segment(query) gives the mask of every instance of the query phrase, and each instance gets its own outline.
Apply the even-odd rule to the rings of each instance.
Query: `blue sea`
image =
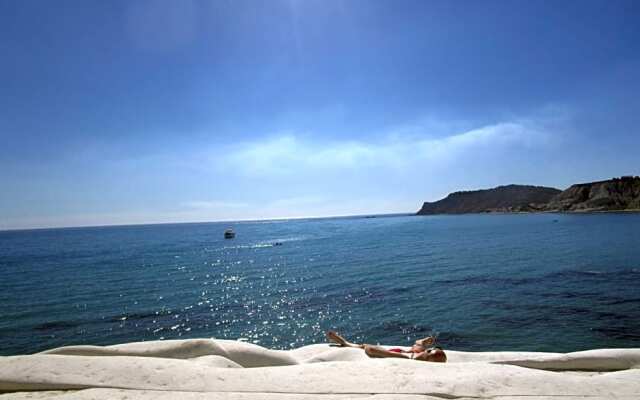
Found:
[[[569,351],[613,347],[640,347],[640,214],[517,214],[445,216],[390,216],[251,222],[157,225],[60,229],[0,232],[0,355],[32,353],[63,345],[92,344],[103,345],[135,341],[208,337],[244,340],[271,348],[285,349],[323,342],[326,329],[336,329],[350,339],[368,343],[403,344],[428,335],[436,335],[443,348],[478,351],[489,350]],[[237,234],[236,239],[224,240],[222,232],[231,226]]]

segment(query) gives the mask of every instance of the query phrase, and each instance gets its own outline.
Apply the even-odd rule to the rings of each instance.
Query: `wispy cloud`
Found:
[[[527,148],[544,145],[549,141],[550,135],[540,123],[530,120],[522,120],[494,124],[443,137],[433,137],[427,132],[418,132],[414,128],[411,133],[392,131],[376,142],[366,142],[361,140],[325,141],[315,139],[310,135],[288,133],[277,135],[238,145],[229,151],[225,165],[229,165],[247,175],[281,175],[296,174],[303,170],[323,171],[356,168],[400,168],[427,163],[446,163],[455,159],[465,152],[490,151],[513,146]]]

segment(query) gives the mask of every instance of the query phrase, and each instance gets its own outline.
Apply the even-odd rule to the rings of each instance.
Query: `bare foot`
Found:
[[[348,346],[349,342],[337,333],[334,331],[330,330],[326,332],[326,336],[329,341],[332,341],[336,343],[340,346]]]
[[[329,341],[334,342],[341,346],[346,346],[347,344],[347,340],[341,336],[335,331],[327,331],[326,335],[329,340]]]

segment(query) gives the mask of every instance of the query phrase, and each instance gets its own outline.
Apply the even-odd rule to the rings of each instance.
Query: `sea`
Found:
[[[640,347],[640,213],[604,213],[600,214],[487,214],[448,216],[380,216],[223,223],[173,224],[8,231],[0,232],[0,355],[29,354],[64,345],[106,345],[126,342],[196,338],[215,338],[240,340],[275,349],[288,349],[326,341],[324,333],[333,328],[352,341],[375,344],[403,345],[432,334],[444,349],[475,351],[525,350],[566,352],[598,348]],[[224,239],[223,232],[230,227],[237,233],[235,239]]]

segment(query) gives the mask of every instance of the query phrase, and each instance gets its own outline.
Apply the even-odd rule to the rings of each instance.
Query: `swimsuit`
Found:
[[[396,353],[410,353],[410,358],[413,359],[419,354],[425,351],[424,349],[422,350],[413,350],[415,349],[406,350],[399,348],[393,348],[386,350],[388,351]]]

